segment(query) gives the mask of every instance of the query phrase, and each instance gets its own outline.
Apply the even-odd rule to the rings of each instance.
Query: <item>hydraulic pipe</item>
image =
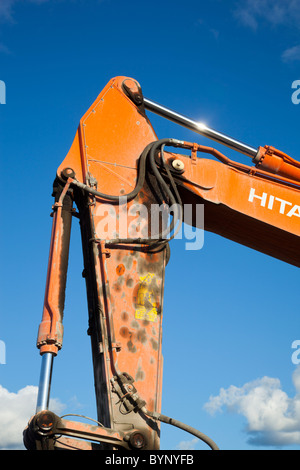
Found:
[[[215,141],[241,153],[249,157],[254,158],[256,157],[258,150],[257,149],[239,141],[219,132],[208,127],[204,124],[194,121],[189,118],[182,115],[144,97],[144,103],[145,109],[157,114],[170,120],[177,124],[181,125],[189,129]]]
[[[54,357],[52,353],[46,353],[42,355],[42,359],[39,385],[37,402],[36,413],[48,409],[49,405],[50,391],[52,374],[53,364],[53,357]]]

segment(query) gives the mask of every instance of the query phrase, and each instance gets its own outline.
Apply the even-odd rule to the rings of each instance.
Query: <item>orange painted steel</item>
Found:
[[[170,164],[176,158],[184,162],[185,170],[183,175],[177,176],[176,180],[184,202],[192,204],[203,203],[205,214],[205,230],[216,233],[244,245],[298,267],[300,266],[299,238],[300,234],[300,186],[296,178],[294,180],[283,177],[275,178],[273,174],[232,161],[218,151],[212,148],[198,145],[196,151],[212,155],[221,161],[200,158],[194,159],[180,155],[171,155],[168,160]],[[193,144],[185,143],[186,148],[195,148]]]
[[[62,234],[68,241],[70,224],[63,221],[63,201],[68,193],[77,206],[80,220],[89,316],[89,333],[91,337],[98,419],[107,428],[121,433],[137,428],[145,438],[145,449],[158,449],[160,440],[159,424],[149,416],[161,413],[162,373],[162,331],[164,276],[169,254],[167,242],[153,249],[146,243],[134,243],[150,236],[151,229],[151,206],[157,205],[160,188],[151,170],[147,166],[145,180],[139,191],[129,198],[138,182],[143,150],[158,139],[145,112],[140,84],[128,77],[116,77],[109,82],[82,118],[70,150],[57,170],[57,181],[61,188],[59,200],[54,207],[53,225],[43,318],[39,330],[37,344],[41,354],[48,352],[56,354],[62,345],[63,294],[67,267],[66,241],[62,244]],[[257,168],[233,162],[215,149],[188,142],[175,141],[174,145],[191,151],[188,155],[164,152],[167,171],[165,177],[174,179],[183,204],[204,204],[205,218],[205,229],[296,266],[300,266],[299,243],[300,228],[299,163],[270,147],[259,148]],[[181,171],[177,171],[173,164],[174,160],[182,161]],[[210,154],[214,159],[198,158],[200,153]],[[183,212],[186,223],[195,224],[195,219],[189,220]],[[67,212],[71,214],[73,210],[69,203]],[[95,192],[86,192],[86,186]],[[114,199],[98,195],[111,195]],[[142,214],[145,207],[148,217]]]
[[[37,345],[40,350],[41,354],[48,352],[56,355],[59,349],[61,349],[63,336],[63,305],[61,301],[64,296],[65,284],[66,280],[62,279],[64,270],[63,266],[65,257],[64,251],[68,248],[64,242],[64,230],[63,203],[70,184],[68,180],[65,186],[59,197],[59,200],[53,206],[53,222],[50,246],[50,251],[47,276],[43,315],[42,321],[39,328]],[[69,236],[67,242],[69,244]],[[70,220],[67,222],[70,224]]]
[[[286,154],[270,146],[265,146],[264,148],[260,147],[257,157],[255,159],[257,167],[280,176],[284,176],[290,178],[294,181],[300,182],[300,163],[292,158]]]
[[[38,429],[39,439],[38,450],[52,450],[56,449],[65,450],[98,450],[99,443],[108,443],[114,445],[117,449],[130,450],[130,442],[135,435],[138,434],[138,430],[132,429],[128,432],[118,431],[114,431],[98,425],[83,423],[79,421],[72,421],[65,419],[65,417],[60,418],[52,412],[45,411],[41,411],[31,419],[27,428],[28,430],[27,439],[35,439],[35,430]]]

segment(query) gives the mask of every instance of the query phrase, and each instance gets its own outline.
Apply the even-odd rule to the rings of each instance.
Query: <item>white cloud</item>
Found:
[[[199,439],[198,438],[194,438],[188,441],[182,441],[178,444],[177,449],[180,450],[194,450],[196,446],[196,445],[199,441]]]
[[[274,26],[283,25],[296,25],[298,28],[300,17],[300,4],[298,0],[244,0],[239,2],[238,2],[235,11],[235,15],[241,23],[255,30],[259,25],[259,21],[263,20],[268,23]]]
[[[23,432],[31,416],[35,414],[37,394],[38,389],[34,386],[27,386],[23,388],[16,393],[10,392],[0,385],[0,450],[9,449],[20,450],[24,449],[23,442]],[[50,407],[55,413],[60,414],[64,406],[57,400],[50,400]]]
[[[289,63],[293,62],[298,61],[300,60],[300,45],[297,45],[290,48],[286,49],[283,53],[281,57],[283,61],[284,62]]]
[[[300,367],[294,370],[293,381],[296,392],[295,396],[291,398],[281,389],[281,385],[279,379],[266,377],[247,383],[241,387],[237,387],[233,385],[226,389],[221,389],[219,395],[214,397],[210,397],[209,402],[205,404],[205,410],[212,414],[225,408],[229,412],[241,414],[246,418],[247,422],[246,430],[249,443],[257,445],[274,446],[300,445]]]

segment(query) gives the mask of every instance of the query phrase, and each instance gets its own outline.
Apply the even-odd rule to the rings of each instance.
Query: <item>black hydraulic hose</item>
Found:
[[[172,237],[173,239],[175,236],[179,231],[183,221],[183,206],[182,201],[176,186],[175,182],[171,173],[166,163],[164,156],[164,145],[165,147],[164,143],[161,147],[161,158],[163,165],[164,170],[165,170],[170,182],[171,186],[172,189],[177,199],[177,203],[179,206],[179,210],[181,211],[179,215],[179,224],[175,232]]]
[[[182,203],[172,176],[165,163],[163,155],[163,148],[165,145],[172,146],[178,146],[182,142],[175,139],[166,138],[150,143],[143,151],[139,161],[138,176],[137,186],[129,193],[121,197],[102,193],[91,187],[74,179],[72,184],[95,196],[112,201],[120,201],[120,198],[128,199],[130,200],[136,197],[144,185],[146,174],[146,162],[148,157],[153,174],[168,198],[170,200],[174,215],[171,224],[164,232],[159,234],[158,239],[153,240],[145,239],[122,239],[109,240],[108,244],[130,243],[147,244],[153,246],[164,244],[173,239],[179,230],[182,223]],[[177,201],[157,167],[155,159],[156,151],[161,148],[163,166],[166,171],[170,181],[173,191],[177,197]],[[179,225],[175,233],[167,239],[166,236],[171,234],[179,219]]]
[[[160,146],[164,145],[168,145],[172,146],[176,145],[178,141],[174,139],[162,139],[149,144],[148,144],[142,153],[139,162],[138,175],[138,179],[136,187],[129,193],[121,196],[123,198],[132,199],[139,193],[143,186],[145,181],[146,169],[146,160],[150,149],[150,160],[152,169],[156,177],[161,181],[170,198],[170,192],[166,186],[165,182],[161,176],[155,164],[154,156],[155,152]],[[93,188],[89,186],[74,179],[73,184],[87,192],[96,196],[106,199],[114,201],[120,201],[120,196],[116,196],[107,194],[100,192]]]
[[[164,143],[161,147],[161,157],[163,165],[164,168],[170,181],[171,186],[179,204],[182,205],[181,198],[178,191],[172,175],[166,163],[166,161],[164,155],[164,149],[165,145]]]
[[[155,153],[161,146],[162,150],[165,145],[174,146],[174,139],[163,139],[154,143],[150,148],[149,157],[151,168],[158,181],[159,181],[170,201],[174,211],[174,216],[169,228],[166,230],[169,234],[173,231],[176,224],[179,219],[180,221],[183,215],[178,212],[182,211],[182,207],[181,201],[176,201],[176,200],[172,192],[166,183],[157,167],[155,160]],[[171,181],[173,185],[173,179],[170,173],[168,175]],[[171,237],[174,238],[174,235]]]
[[[140,191],[144,185],[146,172],[146,160],[149,150],[154,143],[150,143],[143,151],[139,160],[138,176],[138,180],[135,188],[129,193],[125,195],[120,196],[116,196],[107,194],[100,192],[93,188],[87,185],[76,180],[73,181],[72,184],[95,196],[113,201],[119,201],[120,197],[129,199],[130,200],[136,197],[136,196]]]
[[[201,440],[205,443],[213,450],[219,450],[219,448],[215,442],[210,438],[203,433],[194,428],[179,421],[156,412],[151,412],[143,408],[142,411],[147,415],[151,417],[164,423],[172,425],[181,429],[195,436]]]

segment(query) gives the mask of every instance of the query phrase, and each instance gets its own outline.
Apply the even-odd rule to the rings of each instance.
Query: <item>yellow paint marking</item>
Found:
[[[155,300],[154,293],[150,285],[152,281],[155,276],[156,275],[152,273],[148,273],[145,277],[140,277],[140,284],[137,295],[137,305],[135,313],[135,318],[152,322],[155,322],[157,319],[157,305]]]

